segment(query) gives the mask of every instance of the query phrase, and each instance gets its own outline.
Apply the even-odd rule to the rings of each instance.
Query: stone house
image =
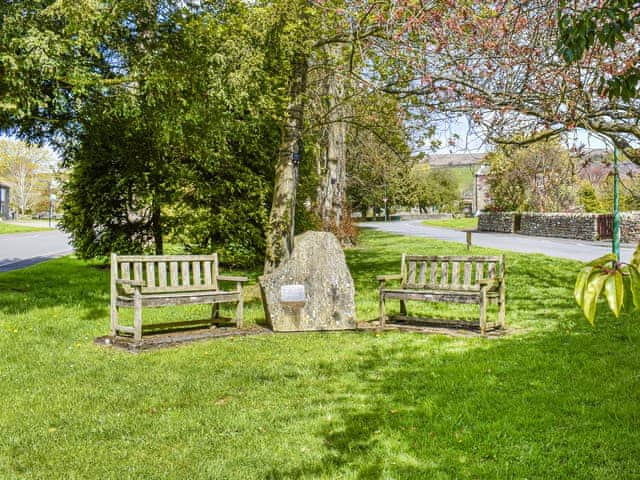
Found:
[[[482,164],[476,172],[474,176],[473,201],[472,208],[474,214],[485,210],[491,204],[491,200],[487,178],[489,171],[489,164]]]
[[[467,167],[474,170],[479,167],[474,176],[472,184],[467,185],[463,185],[464,190],[462,196],[463,212],[467,214],[474,214],[479,210],[484,210],[489,203],[488,190],[486,182],[486,175],[488,171],[488,166],[484,165],[483,161],[487,154],[483,152],[475,153],[458,153],[436,154],[430,154],[425,158],[432,169],[441,169]]]

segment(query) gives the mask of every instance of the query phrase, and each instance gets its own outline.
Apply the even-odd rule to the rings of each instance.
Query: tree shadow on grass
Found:
[[[616,323],[595,331],[582,328],[569,333],[558,332],[494,341],[465,341],[415,335],[407,342],[396,342],[392,334],[381,335],[379,344],[363,351],[352,365],[353,381],[344,387],[344,394],[333,401],[337,417],[327,422],[315,433],[322,439],[324,448],[320,459],[288,468],[275,468],[268,472],[267,478],[524,478],[631,478],[640,475],[640,418],[635,409],[640,391],[638,343],[624,340]]]

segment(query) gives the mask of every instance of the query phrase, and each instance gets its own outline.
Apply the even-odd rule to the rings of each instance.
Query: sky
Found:
[[[446,154],[449,153],[484,153],[492,150],[493,146],[485,141],[479,134],[475,132],[466,119],[462,118],[455,121],[438,124],[436,128],[436,134],[435,138],[441,143],[441,147],[432,152],[427,149],[418,149],[426,153]],[[598,136],[584,129],[576,129],[568,134],[564,140],[565,146],[569,148],[582,146],[586,149],[590,150],[595,149],[601,149],[612,150],[612,144],[608,145]],[[456,143],[450,142],[451,139]]]

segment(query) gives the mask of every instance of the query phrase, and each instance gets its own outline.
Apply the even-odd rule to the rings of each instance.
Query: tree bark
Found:
[[[154,237],[155,253],[157,255],[163,255],[163,233],[161,213],[161,207],[160,203],[157,198],[157,192],[153,192],[154,197],[152,200],[152,213],[151,220],[153,236]]]
[[[276,168],[273,198],[266,237],[265,274],[271,271],[283,261],[289,258],[294,247],[295,215],[296,192],[298,180],[299,160],[302,154],[301,150],[304,115],[304,94],[306,90],[308,63],[307,57],[299,53],[294,59],[289,88],[289,103],[287,109],[287,117],[282,128],[280,147]]]
[[[319,183],[317,195],[317,212],[322,221],[323,227],[326,231],[332,227],[338,229],[342,223],[346,184],[346,125],[344,121],[347,112],[344,104],[345,82],[344,76],[339,73],[334,66],[340,64],[341,46],[329,44],[324,47],[329,63],[325,77],[324,94],[325,99],[324,104],[327,111],[327,124],[325,128],[320,156],[319,173]]]

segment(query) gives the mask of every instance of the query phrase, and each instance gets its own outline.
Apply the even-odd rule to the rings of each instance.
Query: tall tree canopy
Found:
[[[206,248],[221,241],[236,244],[236,250],[260,248],[263,233],[268,269],[285,259],[291,250],[300,162],[316,161],[318,186],[315,206],[322,220],[339,219],[347,184],[345,163],[353,124],[366,131],[367,116],[356,106],[378,92],[396,95],[404,127],[432,115],[467,115],[498,140],[524,143],[552,136],[577,127],[605,134],[637,162],[640,135],[638,99],[627,95],[603,96],[602,71],[613,78],[631,73],[637,59],[635,15],[623,21],[624,33],[613,51],[605,33],[601,42],[589,44],[569,67],[561,58],[564,14],[580,18],[580,10],[551,0],[515,1],[345,2],[341,0],[296,0],[172,2],[168,1],[24,0],[3,6],[0,52],[0,123],[64,140],[71,163],[85,161],[88,139],[99,138],[110,129],[97,122],[120,124],[130,138],[144,138],[148,158],[139,161],[140,177],[116,186],[138,185],[125,211],[146,211],[154,221],[137,222],[158,249],[166,233],[183,237],[192,248]],[[245,217],[250,233],[229,219]],[[611,33],[606,21],[595,24]],[[609,0],[605,5],[620,5],[620,0]]]
[[[279,76],[271,77],[280,65],[277,56],[270,57],[266,44],[268,29],[250,29],[246,19],[251,12],[241,2],[228,2],[223,8],[194,12],[183,9],[167,10],[162,2],[156,2],[128,17],[129,41],[116,43],[111,49],[111,55],[118,58],[118,68],[126,72],[129,81],[101,87],[85,100],[77,116],[79,141],[69,150],[68,165],[73,166],[64,206],[69,213],[62,223],[73,234],[76,248],[88,256],[107,253],[110,249],[135,250],[151,246],[160,252],[166,235],[177,239],[193,250],[224,248],[230,261],[256,261],[255,252],[264,249],[264,231],[267,213],[266,201],[272,180],[272,161],[277,151],[278,125],[272,120],[283,115]]]

